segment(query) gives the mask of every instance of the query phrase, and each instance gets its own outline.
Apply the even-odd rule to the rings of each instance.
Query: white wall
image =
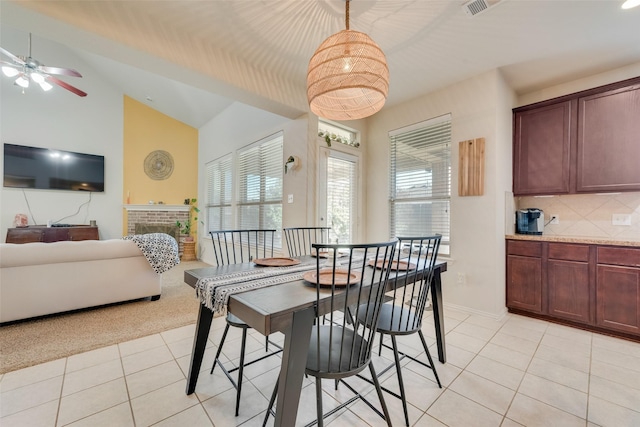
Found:
[[[369,150],[366,160],[368,167],[367,237],[370,241],[389,238],[388,174],[389,158],[388,131],[448,113],[452,113],[452,187],[451,210],[451,258],[448,271],[443,277],[445,304],[496,317],[501,316],[505,310],[504,288],[505,260],[504,249],[505,195],[511,188],[511,111],[515,98],[498,71],[494,70],[400,105],[384,110],[372,117],[368,131]],[[484,195],[471,197],[457,197],[458,173],[458,141],[484,137],[486,141],[485,156],[485,182]],[[466,284],[457,284],[458,273],[465,273]]]
[[[30,223],[46,224],[47,220],[61,220],[65,223],[88,224],[90,219],[97,221],[102,239],[122,237],[122,213],[123,95],[98,77],[97,73],[66,48],[48,40],[34,37],[32,44],[32,56],[47,65],[74,68],[83,73],[83,78],[67,77],[63,79],[88,93],[84,99],[56,86],[46,94],[37,86],[30,87],[24,93],[6,76],[0,74],[0,140],[4,143],[41,147],[101,155],[105,156],[105,193],[92,193],[92,202],[79,208],[90,199],[87,193],[66,191],[1,188],[0,193],[0,234],[5,237],[7,228],[12,227],[15,214],[24,213],[28,215]],[[2,47],[17,55],[26,55],[28,33],[12,29],[3,22],[0,34]],[[0,172],[4,171],[4,165],[0,165]]]
[[[284,139],[282,164],[284,169],[285,159],[292,155],[301,158],[301,167],[284,175],[283,198],[283,226],[290,224],[306,224],[309,206],[309,162],[307,156],[310,140],[307,116],[292,120],[240,103],[234,103],[199,130],[199,185],[198,194],[201,209],[205,210],[206,198],[206,164],[216,159],[233,152],[238,149],[279,131],[284,131]],[[212,252],[211,241],[208,237],[208,230],[204,230],[200,223],[199,236],[199,257],[205,262],[215,264]],[[287,194],[294,194],[294,203],[290,204],[286,203]]]

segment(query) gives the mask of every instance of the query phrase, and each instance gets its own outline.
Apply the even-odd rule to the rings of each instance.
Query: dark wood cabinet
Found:
[[[569,193],[570,183],[570,151],[572,135],[572,125],[576,102],[570,100],[563,102],[532,109],[516,111],[514,115],[514,162],[513,191],[516,195]]]
[[[547,279],[548,295],[548,315],[583,323],[588,323],[592,321],[592,298],[589,261],[590,257],[590,246],[584,245],[557,243],[548,243]]]
[[[640,189],[640,84],[584,97],[578,99],[579,117],[577,135],[577,173],[576,192],[636,191]]]
[[[640,191],[640,170],[637,159],[640,155],[640,77],[530,105],[513,109],[513,191],[515,195],[532,195]]]
[[[520,309],[538,313],[543,313],[542,280],[542,243],[518,241],[507,241],[507,283],[506,294],[508,307]]]
[[[6,243],[16,243],[20,244],[25,243],[40,242],[49,243],[59,241],[65,241],[70,240],[74,241],[85,240],[99,240],[99,236],[98,227],[86,226],[78,225],[80,226],[60,227],[32,226],[16,228],[11,228],[7,230]]]
[[[506,303],[509,310],[521,314],[526,314],[583,328],[640,340],[640,248],[604,245],[518,240],[507,239]]]
[[[598,249],[597,282],[597,296],[596,321],[597,325],[610,329],[628,333],[640,335],[640,249],[626,248],[603,247]]]

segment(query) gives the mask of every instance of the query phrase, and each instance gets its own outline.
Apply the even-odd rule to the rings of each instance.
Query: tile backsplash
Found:
[[[594,237],[611,238],[615,240],[640,240],[640,192],[574,195],[543,197],[515,197],[515,209],[538,208],[544,211],[545,223],[549,222],[554,214],[559,218],[559,224],[549,224],[545,226],[544,234],[549,235],[579,237]],[[612,225],[612,219],[614,214],[630,215],[631,225]]]

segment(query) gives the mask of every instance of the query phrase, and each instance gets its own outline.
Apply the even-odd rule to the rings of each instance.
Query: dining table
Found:
[[[316,287],[300,279],[269,286],[259,287],[230,295],[225,309],[238,317],[257,331],[266,336],[276,332],[284,333],[284,340],[277,401],[275,415],[275,426],[290,426],[295,425],[307,358],[307,348],[315,318],[329,312],[329,306],[316,301]],[[201,301],[196,326],[187,383],[186,394],[189,395],[195,392],[207,341],[214,316],[214,311]],[[431,300],[439,360],[446,364],[446,356],[441,274],[447,270],[447,262],[437,260],[430,285]],[[184,270],[184,282],[195,289],[200,280],[213,279],[246,272],[248,275],[253,270],[263,268],[252,262]],[[390,275],[387,286],[390,291],[397,283],[402,284],[401,277],[407,272],[397,271]],[[307,256],[299,257],[301,262],[311,263],[314,258]]]

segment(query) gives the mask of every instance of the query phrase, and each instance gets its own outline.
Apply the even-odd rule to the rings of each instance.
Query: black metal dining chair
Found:
[[[442,388],[436,369],[421,328],[422,322],[441,239],[441,235],[423,237],[398,237],[398,244],[391,270],[406,272],[404,276],[399,277],[393,291],[388,294],[392,301],[382,305],[376,328],[380,334],[379,349],[379,356],[383,347],[393,350],[394,362],[381,371],[378,375],[382,375],[395,366],[397,373],[400,395],[383,387],[384,391],[402,400],[406,425],[409,425],[406,397],[400,362],[406,357],[432,370],[438,386]],[[409,335],[415,333],[419,335],[424,351],[428,360],[428,364],[399,350],[396,337]],[[359,315],[360,320],[374,326],[374,321],[368,321],[361,311]],[[391,340],[391,346],[383,342],[384,335],[388,335]]]
[[[332,227],[290,227],[282,229],[284,234],[289,256],[294,257],[298,257],[306,255],[311,255],[312,251],[312,244],[321,243],[319,244],[329,243],[329,233]]]
[[[245,356],[247,332],[250,326],[233,314],[228,313],[226,317],[226,324],[210,373],[211,375],[218,364],[237,391],[236,400],[235,415],[238,416],[242,388],[243,372],[245,367],[281,352],[282,348],[265,337],[265,349],[268,353],[245,364]],[[271,229],[253,229],[249,230],[229,230],[213,231],[209,233],[213,241],[214,257],[218,266],[247,262],[260,258],[272,257],[274,250],[274,237],[277,230]],[[220,356],[229,330],[231,326],[242,329],[242,334],[240,354],[240,360],[238,366],[228,370],[220,360]],[[278,349],[269,353],[269,342]],[[238,370],[237,381],[230,375]]]
[[[314,323],[308,348],[305,375],[315,377],[317,410],[317,420],[307,425],[317,424],[322,427],[324,418],[333,414],[358,399],[362,400],[391,425],[389,414],[371,359],[373,343],[375,336],[375,327],[383,300],[395,249],[395,241],[385,243],[353,245],[312,244],[312,248],[317,251],[349,252],[345,257],[316,258],[316,269],[306,273],[303,277],[316,290],[316,317],[321,314],[317,308],[322,306],[322,311],[330,319],[326,325],[319,321]],[[323,414],[321,379],[329,379],[339,381],[356,395],[325,414]],[[382,407],[382,413],[361,394],[343,380],[357,374],[368,367]],[[266,425],[277,395],[278,381],[271,397],[263,425]],[[379,269],[368,265],[368,259],[380,259]],[[345,314],[350,306],[354,311],[352,320]],[[363,315],[367,322],[358,321]]]

